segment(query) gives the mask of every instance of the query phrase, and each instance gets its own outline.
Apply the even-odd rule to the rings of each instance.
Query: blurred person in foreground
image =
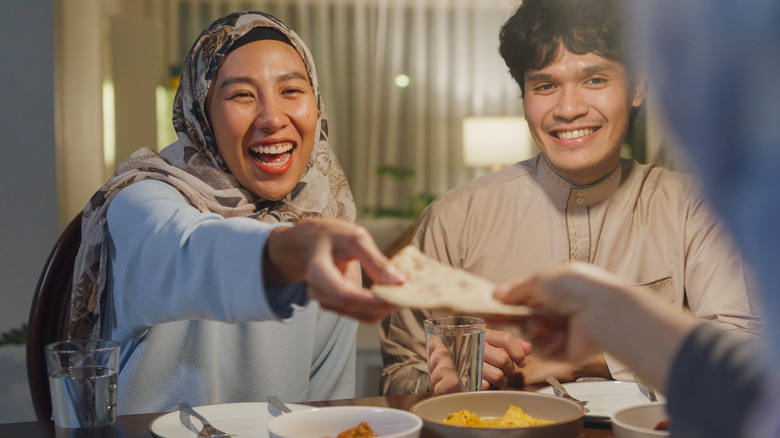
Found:
[[[360,266],[377,282],[394,283],[402,281],[366,230],[353,224],[355,208],[347,182],[328,144],[327,120],[311,54],[297,35],[279,20],[263,13],[237,12],[215,21],[200,35],[187,56],[175,100],[173,121],[179,140],[158,153],[146,147],[133,153],[91,200],[83,212],[82,244],[76,264],[71,330],[73,337],[93,336],[116,340],[121,344],[118,398],[119,414],[170,411],[182,400],[194,405],[265,400],[271,394],[289,402],[354,397],[357,320],[376,321],[395,308],[361,287]]]
[[[603,349],[619,357],[666,394],[672,437],[780,437],[780,271],[776,266],[780,256],[780,232],[777,228],[777,217],[780,212],[780,143],[775,128],[780,115],[780,60],[780,3],[773,1],[750,2],[697,0],[670,3],[651,0],[631,1],[640,62],[648,66],[668,123],[702,180],[717,213],[722,217],[757,276],[759,296],[767,329],[764,337],[750,343],[679,311],[671,311],[660,301],[627,287],[624,281],[592,266],[575,266],[554,268],[498,288],[496,296],[509,303],[531,303],[554,311],[561,317],[527,320],[523,325],[532,338],[536,354],[576,361],[588,356],[590,351]]]
[[[619,157],[631,121],[645,100],[646,78],[640,71],[631,67],[622,0],[525,0],[500,30],[500,51],[523,96],[524,115],[541,155],[477,179],[440,196],[422,215],[412,242],[430,257],[499,283],[561,262],[581,262],[596,265],[622,278],[645,293],[663,298],[672,308],[685,309],[699,319],[716,321],[722,329],[737,331],[744,337],[756,336],[755,317],[749,299],[745,268],[726,231],[714,216],[692,176]],[[543,382],[550,374],[563,381],[592,377],[632,380],[635,372],[612,357],[598,352],[575,366],[568,362],[543,359],[532,353],[519,332],[492,325],[486,336],[483,388],[508,388]],[[384,361],[383,390],[386,394],[429,391],[423,323],[433,312],[403,309],[382,321],[380,336]],[[447,383],[433,372],[437,394],[460,389],[438,387]]]

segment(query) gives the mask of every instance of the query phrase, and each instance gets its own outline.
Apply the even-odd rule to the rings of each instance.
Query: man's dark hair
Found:
[[[628,54],[628,42],[623,30],[627,20],[623,13],[624,5],[620,0],[524,0],[515,12],[501,28],[499,51],[506,63],[512,76],[519,85],[524,96],[524,76],[526,72],[543,68],[551,64],[558,54],[561,42],[571,52],[578,55],[592,53],[625,64],[633,83]]]

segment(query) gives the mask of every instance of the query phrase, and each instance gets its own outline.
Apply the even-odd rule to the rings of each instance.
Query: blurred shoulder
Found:
[[[623,167],[624,181],[630,182],[662,188],[666,188],[688,193],[701,193],[701,188],[698,178],[694,175],[688,172],[670,169],[654,163],[641,164],[634,160],[625,159],[621,159],[621,163]]]
[[[633,160],[622,160],[624,185],[630,196],[637,196],[640,202],[647,202],[655,206],[663,205],[666,209],[676,205],[683,211],[692,208],[697,208],[708,204],[705,194],[698,178],[694,175],[687,172],[669,169],[654,163],[641,164]]]

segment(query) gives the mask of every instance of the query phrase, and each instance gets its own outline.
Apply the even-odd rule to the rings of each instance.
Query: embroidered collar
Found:
[[[536,178],[545,191],[555,200],[565,205],[572,199],[576,200],[577,205],[584,207],[595,204],[602,201],[610,196],[616,191],[620,184],[622,173],[620,164],[609,174],[602,179],[592,184],[586,185],[576,185],[567,180],[563,177],[552,167],[544,156],[540,154],[537,164]]]

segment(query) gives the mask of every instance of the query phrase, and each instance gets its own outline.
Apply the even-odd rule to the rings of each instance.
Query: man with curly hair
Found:
[[[754,337],[756,319],[748,297],[746,269],[730,238],[713,214],[692,176],[621,157],[621,149],[632,121],[645,101],[646,77],[631,67],[622,1],[614,0],[525,0],[501,29],[499,50],[521,91],[528,126],[541,154],[470,182],[439,197],[422,215],[412,242],[429,256],[498,283],[559,263],[589,262],[621,277],[628,283],[667,300],[670,306],[688,310],[701,320],[711,320],[724,329]],[[486,335],[482,389],[514,387],[541,382],[550,374],[565,382],[588,376],[631,380],[634,373],[608,355],[600,353],[579,364],[538,359],[518,332],[493,326]],[[422,321],[438,313],[416,309],[404,309],[385,318],[380,331],[384,363],[382,391],[387,394],[429,391],[434,385],[436,394],[460,390],[441,387],[434,368],[430,385]]]

